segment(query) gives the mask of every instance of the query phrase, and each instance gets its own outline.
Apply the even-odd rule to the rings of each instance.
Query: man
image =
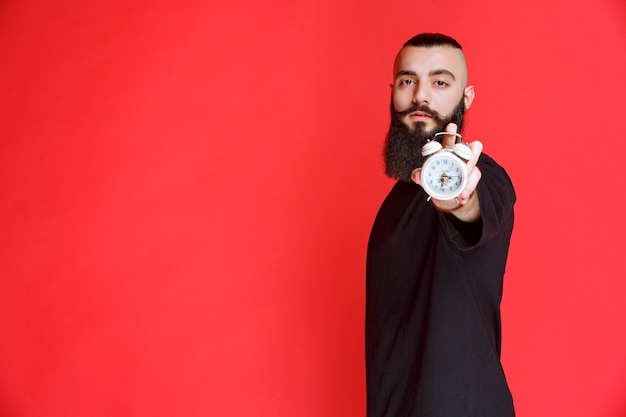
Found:
[[[421,147],[438,132],[447,132],[442,141],[443,146],[453,146],[457,132],[462,130],[464,113],[472,105],[475,95],[473,86],[469,86],[465,59],[458,41],[442,34],[420,34],[409,40],[398,53],[393,70],[391,125],[384,147],[386,174],[398,180],[381,206],[370,235],[367,259],[366,333],[367,397],[367,417],[514,417],[513,401],[501,366],[500,305],[505,267],[513,224],[514,189],[506,172],[482,151],[482,143],[475,141],[469,144],[473,156],[468,160],[469,180],[459,198],[451,200],[430,199],[420,185]]]

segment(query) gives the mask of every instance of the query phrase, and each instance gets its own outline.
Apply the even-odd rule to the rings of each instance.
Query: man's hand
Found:
[[[481,170],[476,166],[484,145],[479,141],[474,141],[468,145],[472,152],[472,155],[467,163],[468,173],[468,180],[465,188],[457,199],[451,200],[444,200],[430,199],[439,210],[450,212],[462,221],[468,222],[477,221],[480,217],[480,209],[476,192],[476,188],[482,176]],[[451,133],[443,136],[442,147],[453,147],[456,141],[457,124],[451,123],[446,126],[446,132]],[[421,185],[420,178],[421,168],[417,168],[412,173],[411,179],[417,184]]]

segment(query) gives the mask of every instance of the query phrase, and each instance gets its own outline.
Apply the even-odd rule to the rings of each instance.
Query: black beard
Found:
[[[384,147],[385,172],[389,177],[410,183],[413,170],[421,166],[424,159],[421,154],[421,148],[427,141],[433,138],[435,133],[443,131],[449,123],[454,123],[458,126],[457,133],[462,131],[465,109],[463,98],[449,116],[445,117],[425,105],[416,105],[404,111],[396,111],[391,101],[391,123]],[[414,131],[411,131],[401,118],[416,111],[424,111],[431,115],[436,124],[433,130],[429,132],[424,132],[425,122],[416,122]]]

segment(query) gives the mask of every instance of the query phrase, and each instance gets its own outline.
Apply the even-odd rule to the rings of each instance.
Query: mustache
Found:
[[[423,104],[416,104],[405,110],[400,111],[393,109],[394,114],[400,118],[408,115],[414,112],[420,111],[429,114],[435,121],[439,122],[443,120],[443,116],[436,111],[432,109],[430,109],[427,105]]]

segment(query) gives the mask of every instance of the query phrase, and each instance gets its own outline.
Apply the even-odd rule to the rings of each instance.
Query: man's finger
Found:
[[[417,168],[412,171],[411,178],[415,184],[421,185],[421,168]]]
[[[465,205],[469,201],[470,197],[477,187],[483,174],[477,166],[476,168],[472,170],[468,178],[468,181],[464,190],[461,194],[459,198],[460,204]]]
[[[446,127],[445,131],[450,134],[443,135],[442,144],[443,147],[453,147],[456,142],[457,125],[453,123],[449,123]]]
[[[472,152],[472,154],[467,164],[469,170],[472,170],[476,165],[481,154],[483,149],[483,143],[477,140],[472,142],[468,145]]]

